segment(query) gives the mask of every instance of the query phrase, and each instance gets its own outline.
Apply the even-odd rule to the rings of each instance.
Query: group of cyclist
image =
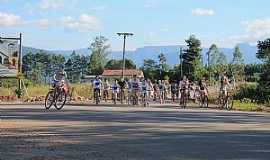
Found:
[[[109,99],[109,93],[112,93],[112,100],[115,104],[117,99],[122,103],[124,103],[125,99],[128,104],[138,104],[140,102],[146,105],[149,105],[151,101],[158,102],[162,104],[170,97],[171,101],[174,102],[178,99],[180,99],[180,104],[189,99],[196,101],[200,101],[202,97],[209,99],[208,98],[209,92],[205,80],[200,80],[195,83],[191,82],[185,75],[180,82],[174,81],[170,83],[164,80],[160,80],[153,82],[149,79],[139,78],[135,75],[130,79],[126,79],[114,80],[111,84],[108,79],[101,80],[101,79],[98,75],[93,82],[94,94],[98,89],[98,95],[106,101]],[[222,73],[220,80],[220,92],[223,94],[227,94],[227,87],[229,83],[228,77]]]
[[[99,97],[93,97],[99,99],[103,98],[106,102],[109,98],[111,92],[111,98],[115,104],[118,99],[123,103],[125,99],[128,104],[132,104],[136,105],[139,104],[139,100],[146,105],[150,104],[151,100],[155,101],[159,101],[162,105],[165,101],[170,95],[172,101],[175,102],[175,100],[180,98],[180,103],[187,101],[187,99],[199,100],[203,97],[208,98],[209,92],[206,83],[204,79],[197,81],[199,82],[194,83],[185,76],[184,75],[180,82],[174,81],[170,83],[163,80],[159,80],[153,83],[150,79],[145,79],[139,78],[135,75],[130,79],[125,79],[115,80],[111,83],[108,79],[101,80],[100,76],[96,76],[92,83],[93,93]],[[66,73],[62,64],[59,70],[55,74],[53,78],[53,86],[56,87],[66,81]],[[227,89],[229,84],[229,80],[226,73],[220,73],[220,94],[227,95]]]

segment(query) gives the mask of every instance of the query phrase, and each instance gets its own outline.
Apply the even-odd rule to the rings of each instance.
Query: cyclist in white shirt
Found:
[[[94,96],[97,91],[99,96],[100,98],[101,88],[102,82],[100,78],[98,77],[100,76],[96,76],[95,80],[93,82]]]

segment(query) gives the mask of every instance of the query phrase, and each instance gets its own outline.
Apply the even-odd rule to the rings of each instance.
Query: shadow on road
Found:
[[[251,159],[266,160],[270,159],[270,133],[269,129],[255,129],[250,127],[263,124],[269,126],[270,122],[270,118],[269,114],[262,114],[238,112],[221,112],[211,111],[207,112],[195,111],[176,112],[174,111],[138,111],[134,110],[130,111],[88,110],[77,109],[58,111],[47,111],[36,108],[5,108],[0,110],[2,120],[15,120],[22,121],[26,120],[41,121],[39,120],[57,122],[56,125],[32,127],[28,128],[16,128],[5,129],[0,136],[0,159],[19,159],[22,155],[26,159],[86,159],[109,160],[125,160],[130,159],[143,160],[147,159],[160,160],[199,159],[207,160],[212,159]],[[244,124],[245,127],[236,127]],[[221,129],[226,127],[226,131]],[[233,128],[229,127],[233,124]]]

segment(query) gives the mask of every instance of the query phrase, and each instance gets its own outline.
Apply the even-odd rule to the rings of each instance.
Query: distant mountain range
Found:
[[[127,51],[126,53],[126,57],[133,60],[137,65],[137,66],[141,66],[143,64],[143,60],[146,59],[152,59],[157,60],[157,58],[160,53],[164,53],[167,59],[168,64],[172,66],[176,64],[179,64],[179,53],[180,47],[186,48],[185,47],[185,46],[176,45],[173,45],[169,46],[147,46],[139,48],[134,51]],[[248,64],[251,63],[260,63],[260,62],[256,57],[257,47],[255,46],[250,45],[246,43],[241,43],[243,44],[239,44],[240,50],[242,51],[244,59],[244,62]],[[65,56],[67,59],[73,51],[73,50],[42,50],[49,53],[51,53],[60,54]],[[219,48],[220,51],[224,53],[227,57],[229,62],[232,60],[232,54],[234,50],[233,48]],[[112,51],[109,55],[110,60],[111,59],[121,59],[122,57],[122,51]],[[43,49],[39,49],[28,47],[23,47],[23,54],[26,54],[30,52],[35,53],[39,52]],[[74,50],[74,51],[82,55],[90,55],[91,51],[86,48],[82,48],[84,49],[80,49]],[[202,53],[204,62],[206,62],[206,53],[208,50],[208,48],[203,48]]]

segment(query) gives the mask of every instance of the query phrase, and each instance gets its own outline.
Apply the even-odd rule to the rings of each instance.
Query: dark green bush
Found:
[[[234,97],[237,100],[244,100],[249,99],[253,102],[257,101],[259,99],[258,94],[259,96],[259,92],[257,88],[258,84],[256,83],[243,83],[239,85],[236,93]]]

